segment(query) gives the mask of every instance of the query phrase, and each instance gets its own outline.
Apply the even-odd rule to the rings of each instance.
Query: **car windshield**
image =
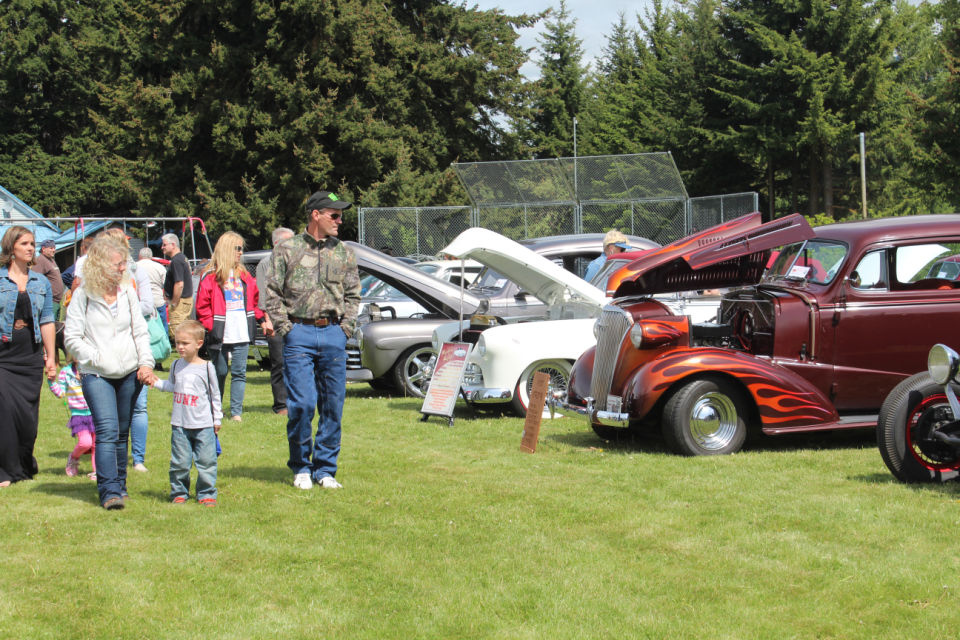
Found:
[[[608,279],[613,272],[630,263],[630,260],[621,260],[607,259],[602,265],[590,281],[591,284],[602,290],[606,289]]]
[[[484,267],[469,288],[472,291],[483,293],[491,293],[499,291],[505,287],[509,281],[508,279],[489,267]]]
[[[834,279],[847,254],[848,248],[840,242],[817,239],[785,246],[775,253],[771,263],[766,270],[763,278],[765,282],[783,282],[827,284]]]

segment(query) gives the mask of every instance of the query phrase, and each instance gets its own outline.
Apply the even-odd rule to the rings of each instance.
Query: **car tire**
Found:
[[[529,396],[535,374],[540,370],[551,376],[548,392],[557,390],[566,392],[570,377],[572,366],[567,360],[546,360],[533,363],[522,373],[515,387],[511,404],[514,411],[522,417],[526,416],[527,408],[529,401]]]
[[[943,388],[932,380],[927,372],[923,372],[912,376],[898,384],[888,395],[880,410],[877,426],[877,443],[883,461],[894,476],[901,481],[911,483],[940,482],[956,478],[960,469],[960,458],[953,448],[929,435],[934,431],[954,420]],[[954,392],[960,392],[960,388],[954,385]]]
[[[430,345],[423,344],[411,347],[404,351],[394,366],[394,379],[396,388],[408,396],[422,398],[425,394],[436,363],[436,353]]]
[[[746,440],[747,428],[745,406],[740,389],[732,382],[717,378],[704,378],[688,382],[674,393],[665,404],[662,423],[662,432],[669,449],[678,454],[692,456],[729,454],[740,450]]]
[[[375,390],[385,392],[394,390],[395,386],[392,380],[387,377],[379,377],[368,380],[368,384]]]

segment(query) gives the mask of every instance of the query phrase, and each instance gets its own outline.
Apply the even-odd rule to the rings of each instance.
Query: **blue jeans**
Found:
[[[166,333],[169,334],[169,328],[167,316],[167,306],[168,305],[164,304],[156,308],[160,316]]]
[[[106,378],[90,374],[83,375],[81,383],[85,399],[91,411],[95,427],[97,445],[95,455],[97,470],[97,484],[101,504],[112,498],[127,495],[126,481],[127,443],[134,406],[142,386],[135,371],[119,379]]]
[[[340,448],[342,411],[345,395],[346,367],[346,336],[339,325],[317,327],[295,323],[284,337],[283,354],[283,375],[287,393],[288,424],[287,429],[290,456],[288,465],[295,474],[309,473],[316,482],[326,476],[335,476]],[[319,415],[316,436],[312,438],[312,422],[315,407]]]
[[[172,426],[171,445],[171,460],[169,473],[171,489],[171,500],[179,496],[189,497],[191,464],[196,464],[197,472],[196,492],[198,501],[207,498],[217,499],[216,481],[217,477],[217,458],[215,448],[215,433],[213,427],[194,429]]]
[[[232,416],[242,416],[246,376],[246,371],[249,348],[249,343],[221,344],[219,349],[209,349],[210,357],[216,371],[222,404],[228,368],[227,353],[231,354],[229,369],[231,377],[230,412]]]
[[[140,464],[144,463],[148,427],[147,402],[148,386],[143,386],[136,399],[131,420],[130,440],[131,444],[131,451],[134,464]]]

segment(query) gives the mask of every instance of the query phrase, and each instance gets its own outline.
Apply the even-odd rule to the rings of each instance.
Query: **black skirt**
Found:
[[[38,471],[37,461],[33,454],[38,428],[40,392],[42,388],[43,370],[42,345],[34,340],[32,315],[28,293],[22,292],[18,297],[15,319],[24,320],[26,327],[13,330],[11,342],[0,342],[0,482],[7,481],[15,482],[33,477]]]

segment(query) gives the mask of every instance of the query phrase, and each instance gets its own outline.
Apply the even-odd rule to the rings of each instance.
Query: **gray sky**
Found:
[[[567,10],[576,21],[576,35],[581,39],[584,52],[584,62],[589,62],[600,56],[606,44],[606,37],[612,30],[612,25],[617,22],[619,12],[623,12],[629,25],[636,26],[636,14],[643,14],[648,4],[645,0],[634,1],[620,0],[567,0]],[[467,6],[477,5],[480,9],[501,8],[506,14],[535,13],[551,7],[555,9],[559,7],[559,0],[467,0]],[[537,36],[543,27],[542,20],[535,29],[520,29],[519,47],[528,48],[537,47]],[[526,76],[531,77],[536,75],[535,65],[531,63],[522,69]],[[532,57],[536,61],[536,53]]]

